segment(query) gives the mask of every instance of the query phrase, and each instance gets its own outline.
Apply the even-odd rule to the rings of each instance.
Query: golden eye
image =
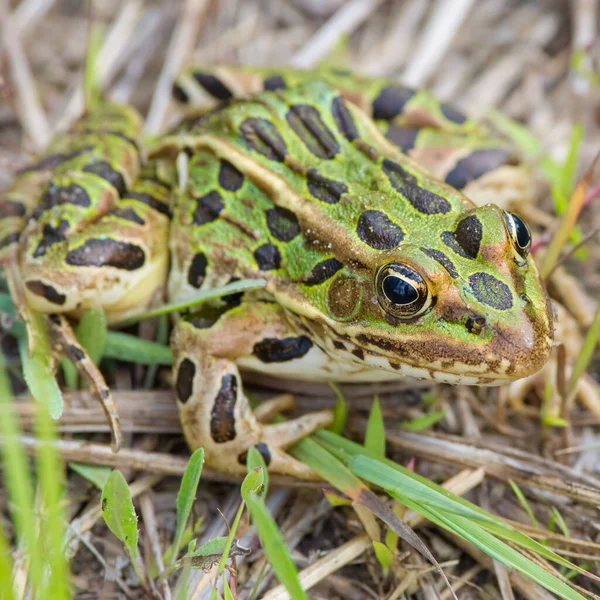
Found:
[[[375,282],[378,300],[385,311],[398,318],[411,318],[423,313],[431,306],[431,297],[426,283],[422,276],[412,267],[403,263],[393,262],[380,267],[377,272]]]
[[[521,218],[512,212],[504,211],[504,217],[510,236],[517,251],[521,257],[526,258],[529,253],[531,245],[531,234],[529,228]]]

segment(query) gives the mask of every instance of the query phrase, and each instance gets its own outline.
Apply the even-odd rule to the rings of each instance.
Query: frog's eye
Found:
[[[403,263],[393,262],[380,267],[376,274],[376,289],[379,302],[385,311],[398,318],[411,318],[426,311],[431,304],[431,297],[426,283],[422,276],[412,267]]]
[[[522,219],[512,212],[504,211],[504,218],[511,238],[518,253],[525,259],[529,253],[531,245],[531,234],[528,227]]]

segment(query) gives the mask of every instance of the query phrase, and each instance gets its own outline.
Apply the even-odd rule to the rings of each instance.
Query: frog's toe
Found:
[[[254,408],[254,415],[259,422],[266,423],[282,412],[290,411],[294,410],[296,406],[294,396],[291,394],[282,394],[268,400],[262,401],[259,405]]]
[[[304,415],[292,420],[270,425],[263,425],[262,440],[271,446],[285,448],[289,447],[317,430],[329,426],[333,421],[333,412],[329,410],[323,410]]]
[[[271,456],[271,461],[269,467],[269,472],[279,473],[301,479],[310,480],[316,480],[320,477],[307,465],[294,458],[282,450],[275,449]]]

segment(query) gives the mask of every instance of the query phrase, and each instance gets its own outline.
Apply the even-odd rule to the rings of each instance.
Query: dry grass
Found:
[[[586,131],[579,158],[582,172],[600,148],[600,87],[568,68],[573,53],[585,49],[584,66],[597,72],[598,0],[511,0],[200,0],[130,1],[104,0],[95,2],[93,17],[106,25],[105,43],[100,56],[99,78],[114,99],[131,102],[147,114],[146,132],[157,132],[176,117],[168,98],[173,74],[190,60],[212,63],[290,64],[308,68],[327,58],[371,75],[388,76],[416,86],[424,85],[470,114],[481,115],[494,106],[526,125],[542,142],[544,149],[556,159],[565,155],[574,122],[582,122]],[[539,423],[539,398],[530,393],[526,405],[507,405],[505,391],[431,387],[446,415],[431,433],[403,433],[393,424],[414,418],[425,412],[416,385],[399,384],[342,388],[351,406],[350,435],[362,440],[367,412],[374,394],[379,394],[389,433],[389,452],[394,459],[405,464],[412,458],[417,471],[435,481],[448,481],[483,507],[515,522],[530,523],[508,483],[518,482],[543,529],[557,507],[574,539],[555,533],[549,543],[570,556],[580,556],[598,576],[600,483],[599,433],[600,411],[595,403],[558,405],[556,413],[572,422],[570,428],[548,428]],[[82,108],[81,74],[90,22],[84,4],[70,0],[0,0],[1,39],[5,51],[0,57],[0,120],[0,190],[8,185],[13,174]],[[143,370],[134,366],[117,370],[112,379],[126,442],[120,455],[111,455],[102,412],[85,392],[71,394],[60,426],[64,435],[59,447],[66,460],[116,465],[123,471],[139,501],[144,555],[159,554],[173,537],[175,495],[186,458],[172,394],[166,389],[140,392]],[[277,487],[268,500],[304,578],[313,582],[312,598],[368,598],[435,597],[433,574],[410,552],[384,577],[355,513],[330,508],[319,489],[272,478]],[[101,522],[98,495],[78,474],[68,473],[73,585],[78,598],[139,597],[119,547]],[[549,593],[469,547],[408,515],[439,560],[457,564],[449,569],[460,597],[512,598],[512,594],[542,600]],[[597,237],[589,239],[587,260],[567,259],[566,271],[557,270],[550,283],[555,296],[567,302],[583,328],[591,323],[600,291],[600,245]],[[194,512],[206,515],[201,540],[224,534],[226,527],[217,510],[231,521],[240,497],[230,478],[205,470]],[[238,598],[247,598],[264,563],[256,537],[251,531],[245,541],[253,553],[238,562]],[[334,396],[326,386],[294,388],[293,383],[261,380],[254,383],[275,385],[297,393],[300,408],[334,405]],[[540,221],[555,227],[548,190],[540,178],[537,193]],[[582,227],[586,234],[600,227],[600,204],[596,199],[583,210]],[[18,410],[26,427],[30,424],[32,408],[29,397],[18,397]],[[193,598],[205,598],[211,577],[198,572]],[[269,569],[259,587],[261,594],[276,584]],[[587,372],[599,380],[598,354]],[[274,588],[263,597],[271,599],[287,597]],[[11,341],[6,335],[2,347],[10,353]],[[24,441],[31,450],[37,442],[29,436]],[[158,378],[166,388],[166,370]]]

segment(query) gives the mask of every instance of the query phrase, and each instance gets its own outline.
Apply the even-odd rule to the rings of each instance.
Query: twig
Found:
[[[55,0],[23,0],[15,9],[12,18],[12,24],[16,34],[21,35],[25,34],[42,20],[55,3]]]
[[[299,573],[299,579],[301,584],[304,589],[309,589],[342,567],[350,563],[372,547],[372,540],[366,535],[360,535],[347,542],[334,550]],[[290,596],[284,587],[281,585],[273,589],[263,596],[263,600],[289,600]]]
[[[408,451],[414,455],[423,457],[439,462],[464,465],[473,468],[483,467],[488,475],[503,481],[511,479],[522,485],[531,486],[575,499],[581,504],[595,506],[600,505],[600,480],[590,475],[579,473],[563,465],[511,447],[497,447],[489,444],[484,447],[478,447],[454,436],[437,436],[405,431],[400,434],[389,428],[386,432],[386,438],[390,444]]]
[[[343,4],[339,10],[320,28],[306,45],[291,58],[290,65],[299,68],[311,68],[320,60],[324,59],[339,41],[342,35],[347,35],[356,29],[377,7],[384,0],[352,0]]]
[[[337,570],[353,561],[364,552],[372,547],[372,538],[368,535],[360,535],[339,547],[300,572],[299,577],[302,586],[306,591]],[[474,470],[466,470],[448,480],[443,484],[444,488],[457,494],[463,494],[480,484],[484,477],[483,469]],[[263,596],[263,600],[286,600],[290,598],[284,587],[280,585]],[[413,511],[408,511],[403,519],[408,526],[412,528],[422,523],[425,519]]]
[[[457,33],[473,4],[474,0],[438,0],[426,25],[421,34],[419,42],[405,71],[402,76],[403,83],[410,86],[421,86],[433,72],[438,65],[440,60],[446,53],[454,37]]]
[[[35,145],[38,150],[45,148],[50,139],[50,130],[46,116],[39,99],[33,77],[22,45],[13,24],[11,15],[3,15],[2,36],[4,44],[4,49],[8,58],[18,100],[17,104],[21,107],[20,116],[24,130]]]
[[[76,530],[69,526],[69,528],[77,539],[81,543],[88,549],[104,569],[106,573],[108,571],[108,567],[103,557],[93,544],[90,543],[85,536],[80,533]],[[133,591],[128,587],[124,580],[120,577],[116,577],[114,580],[128,598],[135,598]]]
[[[146,70],[147,64],[155,50],[157,36],[166,16],[166,11],[158,8],[153,8],[145,11],[136,28],[135,36],[131,44],[130,60],[126,67],[125,73],[118,82],[114,84],[109,94],[111,100],[118,103],[128,103],[132,94]]]
[[[146,452],[134,449],[122,448],[118,454],[113,453],[109,445],[70,440],[57,440],[53,444],[64,460],[110,466],[116,468],[128,468],[166,475],[182,476],[188,463],[186,458],[180,457],[165,453],[153,452]],[[270,475],[270,481],[272,485],[299,487],[319,488],[322,482],[316,481],[300,480],[286,476]],[[204,466],[202,474],[203,480],[209,480],[238,483],[243,480],[243,475],[237,475],[222,473]],[[33,454],[39,449],[41,442],[34,437],[29,435],[20,437],[20,442],[28,453]],[[0,446],[4,443],[0,435]]]
[[[547,278],[551,278],[556,270],[558,268],[562,265],[580,248],[584,246],[597,235],[600,233],[600,226],[598,226],[582,238],[578,243],[574,245],[566,252],[559,257],[549,272]]]
[[[162,553],[157,528],[156,514],[154,508],[154,504],[150,492],[146,492],[140,498],[139,503],[140,509],[144,522],[146,531],[154,559],[159,573],[164,570],[164,566],[162,558]],[[163,600],[172,600],[172,594],[166,577],[159,582],[162,589],[162,596]]]
[[[131,35],[139,19],[139,14],[143,5],[142,0],[128,0],[122,7],[103,43],[97,59],[97,86],[102,89],[110,80],[127,58],[125,50],[129,44]],[[70,124],[72,120],[82,113],[84,106],[84,99],[82,82],[79,82],[75,90],[71,92],[71,96],[64,110],[54,126],[54,131],[62,130]]]
[[[182,66],[186,57],[192,50],[196,35],[203,21],[203,15],[210,5],[211,0],[187,0],[170,40],[165,60],[155,90],[144,130],[146,134],[158,133],[162,127],[171,97],[171,92],[174,78]]]

